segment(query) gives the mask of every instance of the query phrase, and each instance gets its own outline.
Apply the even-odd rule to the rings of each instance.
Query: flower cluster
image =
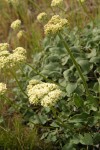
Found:
[[[15,67],[20,64],[26,61],[26,50],[25,49],[21,47],[17,47],[14,51],[13,49],[13,53],[11,53],[8,51],[4,49],[5,50],[0,51],[0,70],[5,69],[7,69]]]
[[[41,101],[41,105],[45,107],[49,107],[47,106],[51,107],[49,106],[54,106],[57,101],[62,97],[62,91],[60,89],[56,89],[54,90],[49,92]]]
[[[45,107],[47,107],[54,106],[55,104],[59,99],[60,97],[61,99],[62,93],[62,92],[56,84],[50,83],[46,83],[36,80],[31,80],[29,83],[28,87],[27,85],[27,92],[29,97],[29,101],[30,103],[35,105],[40,104]]]
[[[7,91],[6,84],[2,83],[0,83],[0,95],[4,95],[6,92]]]
[[[37,19],[40,23],[45,21],[47,17],[47,14],[44,12],[40,13],[37,17]]]
[[[24,38],[25,32],[24,30],[20,30],[17,34],[17,38],[20,40],[23,36]]]
[[[51,5],[53,7],[58,6],[62,6],[63,2],[63,0],[52,0]]]
[[[14,51],[13,49],[13,53],[9,55],[8,60],[8,66],[13,67],[13,68],[17,66],[18,65],[19,65],[24,62],[26,61],[26,50],[24,48],[20,47],[16,48]]]
[[[13,30],[17,30],[20,29],[21,25],[21,21],[18,19],[14,21],[13,21],[11,25],[11,27]]]
[[[50,34],[55,35],[56,34],[63,29],[64,26],[68,24],[68,20],[66,19],[62,19],[59,15],[56,15],[52,16],[51,20],[49,20],[49,21],[44,27],[45,36],[46,35]]]
[[[0,43],[0,51],[8,50],[9,48],[9,44],[7,43]]]
[[[83,3],[85,0],[76,0]]]

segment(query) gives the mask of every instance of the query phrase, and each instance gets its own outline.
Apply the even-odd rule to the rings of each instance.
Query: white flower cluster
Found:
[[[8,50],[9,48],[9,44],[7,43],[0,43],[0,51]]]
[[[40,23],[45,21],[47,17],[47,14],[44,12],[40,13],[37,17],[37,19]]]
[[[29,97],[29,101],[30,103],[35,105],[40,104],[45,107],[47,107],[54,106],[57,101],[62,97],[62,92],[56,84],[50,83],[46,83],[36,80],[34,80],[34,79],[30,81],[28,86],[27,87],[27,92]]]
[[[0,83],[0,95],[4,95],[6,92],[7,91],[6,84],[2,83]]]
[[[25,32],[24,30],[20,30],[17,34],[17,38],[20,40],[23,36],[24,38]]]
[[[76,0],[83,3],[85,0]]]
[[[49,106],[54,106],[57,101],[62,97],[62,91],[60,89],[56,89],[54,90],[49,92],[48,95],[45,96],[41,101],[41,105],[45,107],[49,107],[47,106],[51,107]]]
[[[0,51],[0,70],[4,69],[8,69],[11,68],[16,67],[20,64],[26,61],[26,50],[25,49],[21,47],[17,47],[14,51],[13,49],[13,53],[11,53],[7,50],[4,49],[5,50]],[[3,47],[4,47],[4,46],[2,43]],[[0,48],[3,49],[2,47]]]
[[[18,19],[14,21],[13,21],[11,25],[11,27],[13,30],[17,30],[20,29],[21,25],[21,21]]]
[[[13,49],[13,53],[9,55],[8,60],[8,66],[12,67],[16,67],[16,66],[21,64],[22,63],[26,61],[26,50],[24,48],[20,47],[16,48],[14,51]]]
[[[0,43],[0,70],[6,66],[7,66],[7,59],[6,59],[10,54],[8,50],[9,48],[9,44],[7,43]]]
[[[45,35],[52,34],[53,35],[58,34],[56,33],[62,30],[64,26],[68,24],[68,20],[66,19],[62,19],[59,15],[55,15],[53,16],[52,17],[50,21],[49,19],[49,21],[44,27],[44,29]]]
[[[52,0],[51,5],[51,7],[60,6],[62,6],[63,2],[63,0]]]

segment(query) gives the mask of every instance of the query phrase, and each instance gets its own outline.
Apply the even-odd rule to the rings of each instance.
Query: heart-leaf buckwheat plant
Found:
[[[99,79],[100,71],[99,73],[100,58],[95,58],[100,56],[99,49],[99,44],[100,38],[98,37],[100,30],[96,28],[92,34],[88,33],[89,27],[88,28],[84,35],[77,35],[78,29],[69,32],[68,26],[70,25],[67,19],[62,18],[60,15],[56,14],[55,13],[44,27],[44,33],[46,37],[44,41],[44,50],[43,57],[40,66],[41,74],[46,75],[47,77],[56,81],[59,86],[56,94],[56,89],[51,91],[45,86],[52,83],[45,83],[38,80],[33,86],[29,84],[27,90],[29,98],[30,103],[36,105],[42,105],[44,108],[44,110],[30,121],[34,124],[37,122],[36,117],[40,119],[43,124],[47,127],[50,125],[50,128],[46,130],[46,129],[42,130],[44,131],[43,135],[40,139],[44,139],[48,142],[54,142],[55,146],[59,145],[58,149],[67,150],[88,149],[99,148],[100,136],[99,130],[100,128],[100,107],[99,109],[100,101],[100,96],[99,98],[100,92]],[[41,117],[44,112],[45,111],[49,119],[45,115],[45,119]],[[60,3],[56,0],[51,2]],[[96,33],[98,38],[94,37]],[[45,108],[49,105],[49,109]],[[52,109],[52,115],[50,113]],[[93,41],[96,40],[96,43]],[[93,89],[95,89],[95,93]],[[61,90],[58,92],[59,89]]]

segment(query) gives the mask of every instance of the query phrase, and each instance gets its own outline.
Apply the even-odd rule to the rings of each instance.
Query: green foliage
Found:
[[[69,150],[86,149],[87,147],[90,149],[95,149],[100,147],[99,142],[100,144],[100,132],[99,134],[100,126],[100,110],[99,106],[100,92],[100,58],[100,36],[99,38],[100,31],[99,26],[94,27],[90,23],[81,33],[76,27],[72,32],[68,29],[63,32],[63,37],[68,44],[75,59],[80,67],[88,85],[90,95],[86,95],[84,86],[76,68],[70,58],[63,44],[58,36],[54,37],[46,37],[43,41],[44,51],[33,56],[33,64],[30,66],[26,65],[22,66],[16,73],[19,83],[25,92],[29,80],[33,78],[41,80],[45,82],[52,82],[57,83],[64,92],[63,99],[58,102],[53,109],[40,107],[41,106],[30,106],[28,99],[23,95],[18,87],[13,88],[14,96],[15,102],[10,107],[7,111],[11,114],[15,112],[20,112],[24,120],[24,124],[31,128],[35,128],[36,127],[39,131],[41,138],[40,140],[44,141],[44,143],[53,144],[55,149]],[[14,85],[16,80],[9,81]],[[2,115],[0,121],[3,122]],[[34,65],[34,69],[30,67]],[[52,146],[49,147],[52,149]]]
[[[68,28],[63,31],[62,36],[64,40],[68,45],[79,67],[80,68],[88,86],[90,94],[88,95],[86,94],[86,90],[83,84],[83,82],[75,65],[72,61],[63,43],[58,35],[54,37],[46,37],[43,42],[43,51],[33,56],[33,62],[31,62],[31,65],[25,64],[19,68],[16,72],[14,70],[18,85],[20,85],[20,89],[16,86],[15,79],[12,79],[8,81],[13,87],[11,91],[9,89],[8,95],[4,97],[0,97],[1,102],[0,109],[0,143],[1,149],[37,149],[37,150],[41,149],[46,150],[44,149],[67,150],[72,150],[99,149],[100,147],[100,86],[100,29],[99,25],[93,26],[95,25],[91,23],[84,28],[84,30],[79,30],[76,26],[72,31]],[[40,106],[36,106],[30,105],[27,96],[22,93],[26,93],[26,88],[29,82],[32,78],[41,80],[44,82],[51,82],[56,83],[60,87],[64,94],[62,99],[52,108],[44,108]],[[28,49],[33,49],[33,45],[36,51],[39,50],[39,39],[42,39],[40,34],[38,31],[38,37],[32,27],[36,27],[32,24],[31,29],[28,28],[31,34],[32,39],[28,37],[30,34],[28,35],[26,40],[29,43],[25,46],[30,48]],[[23,7],[19,9],[17,8],[19,15],[23,21],[23,25],[26,22],[26,26],[30,24],[30,19],[26,21],[25,19],[24,14],[26,14],[26,8],[24,13],[22,10]],[[17,117],[9,123],[8,117],[14,114],[21,114],[23,118],[19,119]],[[6,113],[7,117],[5,117],[5,110],[2,109],[6,109]],[[8,99],[7,97],[12,97]],[[32,3],[32,1],[29,2]]]
[[[99,97],[100,93],[99,84],[100,86],[99,77],[100,73],[99,69],[100,63],[100,30],[99,26],[93,27],[91,23],[82,31],[80,33],[76,27],[73,31],[65,30],[63,37],[68,44],[77,62],[81,68],[84,76],[88,84],[88,86],[90,93],[89,97],[86,95],[84,86],[80,77],[67,52],[66,51],[58,36],[54,38],[45,38],[44,43],[44,50],[40,58],[40,52],[37,56],[39,63],[39,58],[42,64],[38,63],[37,68],[40,72],[40,73],[44,75],[50,80],[57,83],[65,93],[63,100],[59,101],[59,102],[55,107],[55,117],[50,110],[45,110],[42,108],[37,108],[37,111],[39,111],[36,116],[32,117],[29,121],[29,125],[36,124],[43,125],[44,129],[40,127],[43,134],[41,138],[48,142],[54,142],[55,146],[58,144],[60,149],[67,150],[82,149],[86,149],[87,145],[91,149],[98,147],[100,142],[99,138],[100,134],[99,132],[100,124],[100,118]],[[34,77],[35,78],[39,78],[39,75]],[[41,78],[42,81],[46,79]],[[35,62],[36,64],[36,59]]]

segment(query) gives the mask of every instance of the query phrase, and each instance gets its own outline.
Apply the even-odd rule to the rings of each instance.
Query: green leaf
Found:
[[[68,69],[64,71],[63,74],[66,81],[69,81],[69,75],[70,75],[72,71],[69,69]]]
[[[80,113],[82,114],[77,114],[70,118],[69,122],[72,123],[78,123],[85,122],[83,123],[87,122],[88,118],[89,115],[86,113]]]
[[[90,60],[90,62],[95,63],[95,64],[100,62],[100,57],[95,56],[97,57],[92,57]]]
[[[100,133],[95,133],[93,137],[93,143],[96,145],[100,143]]]
[[[77,83],[70,83],[72,82],[68,83],[66,89],[68,95],[69,97],[71,93],[72,94],[75,90],[77,87]]]
[[[97,111],[99,104],[98,105],[98,100],[92,96],[88,96],[87,99],[88,100],[84,103],[88,106],[89,112],[90,110]]]
[[[59,126],[56,122],[52,122],[50,125],[50,126],[55,127],[59,127]]]
[[[55,131],[50,133],[49,133],[47,137],[47,141],[50,142],[55,142],[57,139],[56,134],[58,133]]]
[[[92,66],[91,65],[88,60],[78,57],[77,59],[76,59],[78,63],[81,67],[85,74],[89,72]]]
[[[40,137],[41,140],[45,139],[48,135],[49,133],[47,131],[45,134],[44,132],[41,138]]]
[[[85,133],[83,137],[83,135],[78,136],[80,137],[80,143],[84,145],[93,145],[93,139],[91,134],[87,133]]]
[[[48,119],[47,115],[43,115],[39,114],[39,116],[38,116],[41,123],[44,124],[46,123]]]
[[[91,53],[89,53],[87,54],[87,58],[91,58],[96,56],[96,49],[92,49]]]
[[[99,83],[97,81],[94,85],[93,90],[96,92],[94,93],[99,93]]]
[[[59,79],[59,84],[64,87],[66,87],[66,83],[67,83],[65,79]]]
[[[74,104],[75,102],[76,107],[83,107],[84,101],[83,103],[83,99],[77,94],[74,94],[73,98],[74,100]]]
[[[71,143],[68,143],[64,145],[62,149],[63,150],[77,150],[73,147],[75,146]]]

